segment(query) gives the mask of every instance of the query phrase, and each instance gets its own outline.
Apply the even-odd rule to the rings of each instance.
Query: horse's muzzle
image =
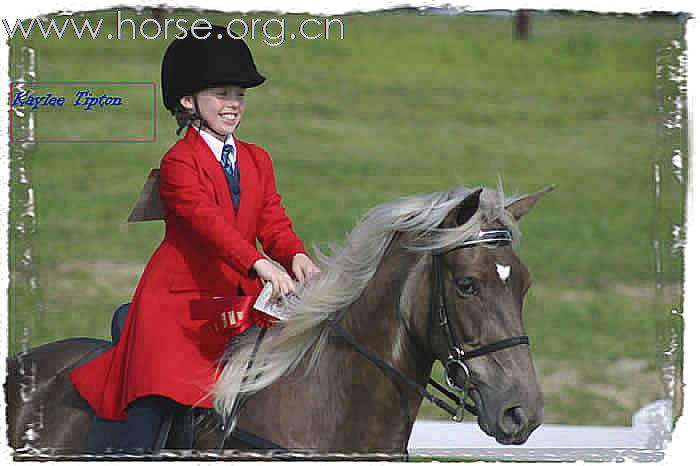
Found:
[[[524,443],[530,435],[542,422],[542,407],[541,403],[534,405],[528,410],[524,405],[514,401],[504,402],[496,402],[485,397],[479,389],[470,389],[469,394],[475,404],[478,414],[478,423],[480,427],[486,434],[495,438],[499,443],[508,445],[512,444],[517,445]]]

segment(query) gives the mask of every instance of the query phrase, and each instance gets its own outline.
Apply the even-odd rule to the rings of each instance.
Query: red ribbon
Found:
[[[256,298],[249,296],[228,296],[226,297],[215,297],[197,300],[192,303],[192,308],[191,316],[193,320],[204,320],[208,321],[206,325],[216,332],[238,334],[243,332],[255,322],[253,306]]]

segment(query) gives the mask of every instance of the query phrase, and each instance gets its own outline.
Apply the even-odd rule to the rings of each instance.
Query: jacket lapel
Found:
[[[255,176],[255,168],[250,153],[247,148],[236,139],[235,142],[236,146],[237,162],[239,164],[240,178],[240,183],[241,195],[237,215],[239,219],[248,214],[248,211],[252,206],[251,202],[253,198],[254,190],[259,189],[255,185],[257,180]]]
[[[230,191],[226,177],[222,168],[212,153],[210,148],[194,128],[190,127],[188,130],[187,137],[194,148],[194,152],[200,162],[202,169],[212,181],[215,187],[215,194],[217,202],[220,205],[229,213],[233,216],[234,210]]]

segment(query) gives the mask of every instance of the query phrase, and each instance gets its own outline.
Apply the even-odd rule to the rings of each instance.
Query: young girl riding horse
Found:
[[[192,36],[174,40],[164,55],[161,72],[164,105],[176,118],[181,129],[187,128],[186,134],[163,157],[160,167],[160,193],[166,226],[165,237],[148,262],[135,292],[119,342],[106,353],[70,373],[72,383],[99,416],[88,441],[90,452],[119,451],[144,451],[153,448],[162,419],[179,406],[211,407],[210,390],[217,377],[217,366],[231,335],[214,331],[206,322],[193,318],[193,309],[211,297],[240,295],[257,296],[261,289],[261,279],[273,283],[273,298],[287,294],[296,286],[287,271],[302,283],[318,270],[307,254],[281,204],[270,157],[262,148],[232,137],[243,116],[245,89],[261,85],[265,79],[257,70],[249,49],[242,39],[232,37],[225,27],[213,26],[208,36],[202,39]],[[249,320],[262,327],[270,326],[274,319],[251,309]],[[256,238],[268,255],[287,269],[282,270],[266,258],[255,246]]]

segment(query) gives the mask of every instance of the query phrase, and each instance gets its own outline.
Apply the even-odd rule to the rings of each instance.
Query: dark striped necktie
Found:
[[[237,211],[240,201],[240,176],[239,167],[237,161],[235,165],[232,164],[230,156],[234,148],[231,144],[225,144],[222,151],[221,164],[225,173],[231,194],[235,211]]]

